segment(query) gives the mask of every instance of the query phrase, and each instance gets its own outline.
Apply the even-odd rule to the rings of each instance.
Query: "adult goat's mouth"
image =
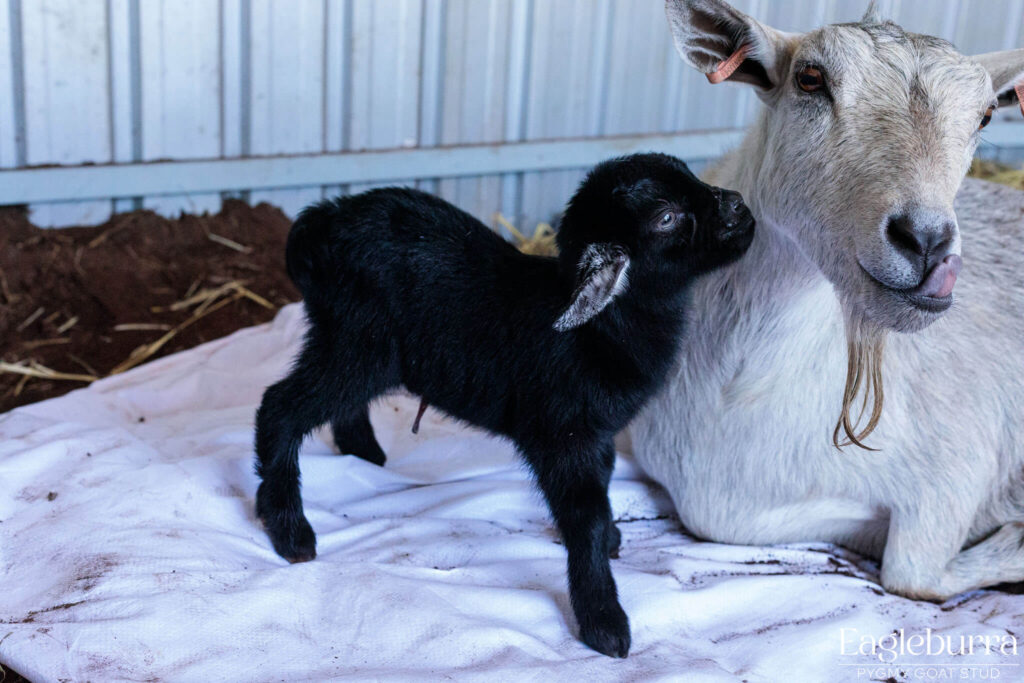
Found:
[[[858,262],[861,268],[878,286],[901,301],[923,312],[936,314],[944,312],[950,308],[953,302],[953,291],[962,266],[962,258],[956,254],[949,254],[939,263],[933,266],[921,283],[914,288],[895,288],[883,282]]]

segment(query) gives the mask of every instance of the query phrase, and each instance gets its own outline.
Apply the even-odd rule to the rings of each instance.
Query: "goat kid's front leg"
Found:
[[[617,591],[610,567],[609,554],[617,550],[619,535],[613,524],[607,489],[614,457],[614,446],[610,445],[587,452],[547,453],[541,456],[528,457],[561,535],[568,554],[568,574],[571,603],[579,625],[581,640],[591,648],[605,655],[623,658],[627,656],[631,641],[628,618],[618,601]]]
[[[911,510],[893,510],[881,571],[882,584],[888,591],[916,599],[942,601],[971,590],[1004,583],[1024,582],[1024,522],[1009,522],[1000,527],[992,534],[967,549],[963,549],[974,510],[960,510],[955,506],[951,516],[948,503]]]
[[[615,442],[608,442],[602,451],[602,455],[603,459],[602,464],[602,481],[606,496],[614,466],[617,450],[617,446]],[[613,559],[618,559],[620,556],[621,540],[621,533],[616,524],[610,523],[607,533],[607,540],[608,556]]]

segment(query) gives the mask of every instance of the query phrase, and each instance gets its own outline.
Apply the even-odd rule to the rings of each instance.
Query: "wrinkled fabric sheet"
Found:
[[[826,544],[757,548],[704,543],[684,534],[666,497],[625,457],[620,456],[611,487],[612,506],[624,538],[621,559],[611,561],[624,607],[632,620],[633,648],[626,661],[601,657],[578,642],[566,591],[565,556],[540,497],[510,445],[428,409],[418,436],[409,433],[418,403],[414,397],[398,395],[381,400],[371,413],[376,433],[389,458],[385,469],[335,453],[324,430],[306,440],[301,455],[306,513],[319,537],[317,560],[293,566],[274,554],[254,515],[253,417],[263,389],[285,373],[305,327],[300,307],[290,305],[272,322],[167,358],[76,392],[0,415],[0,660],[35,681],[316,681],[333,679],[568,681],[591,680],[793,681],[900,680],[965,680],[923,675],[930,665],[983,665],[1000,680],[1020,679],[1017,656],[899,655],[893,665],[855,652],[863,635],[881,638],[894,631],[962,636],[1024,636],[1024,595],[978,591],[941,606],[889,596],[878,587],[876,565]]]

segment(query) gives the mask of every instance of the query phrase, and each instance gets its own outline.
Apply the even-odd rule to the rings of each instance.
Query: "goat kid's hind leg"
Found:
[[[315,559],[315,535],[303,512],[300,489],[298,450],[305,435],[326,419],[326,414],[299,377],[297,369],[290,376],[267,389],[257,412],[256,423],[256,435],[257,473],[262,479],[256,495],[256,511],[266,530],[276,552],[290,562],[300,562]]]
[[[360,410],[354,413],[336,415],[332,422],[332,435],[340,454],[351,454],[382,467],[385,463],[386,457],[375,437],[369,418],[369,407],[365,406]]]
[[[265,391],[256,419],[257,474],[263,479],[256,496],[256,512],[264,525],[277,553],[292,563],[315,559],[315,535],[302,510],[298,453],[303,437],[326,422],[348,416],[342,436],[358,435],[362,445],[376,444],[367,416],[367,405],[373,399],[399,383],[393,365],[394,352],[385,339],[383,343],[370,328],[360,334],[346,336],[345,329],[331,325],[329,317],[311,318],[311,328],[291,374]]]
[[[631,640],[628,618],[620,605],[609,561],[613,526],[607,488],[611,465],[607,458],[608,448],[599,448],[588,451],[552,452],[527,456],[547,501],[568,553],[568,574],[571,603],[579,625],[581,641],[602,654],[617,657],[627,657]]]
[[[300,360],[290,375],[266,390],[256,416],[256,470],[262,481],[256,494],[256,511],[277,553],[292,563],[313,560],[315,556],[316,537],[303,512],[301,496],[298,452],[305,435],[329,419],[327,400],[320,382],[313,378],[312,368]]]
[[[351,368],[364,368],[337,352],[338,348],[364,348],[358,339],[350,344],[337,344],[343,336],[333,331],[321,320],[311,320],[311,327],[301,352],[289,375],[266,390],[256,416],[256,470],[262,481],[256,495],[256,513],[263,523],[277,553],[292,563],[315,559],[316,537],[302,509],[298,452],[305,435],[340,414],[365,414],[366,405],[375,394],[369,393],[375,368],[369,367],[355,376]]]

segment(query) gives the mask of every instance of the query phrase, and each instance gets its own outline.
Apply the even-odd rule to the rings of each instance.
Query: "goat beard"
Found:
[[[876,428],[881,418],[884,404],[883,361],[887,332],[869,320],[857,307],[848,305],[843,304],[848,357],[847,371],[841,411],[833,432],[833,445],[838,449],[852,445],[868,450],[877,450],[865,445],[864,441]]]

